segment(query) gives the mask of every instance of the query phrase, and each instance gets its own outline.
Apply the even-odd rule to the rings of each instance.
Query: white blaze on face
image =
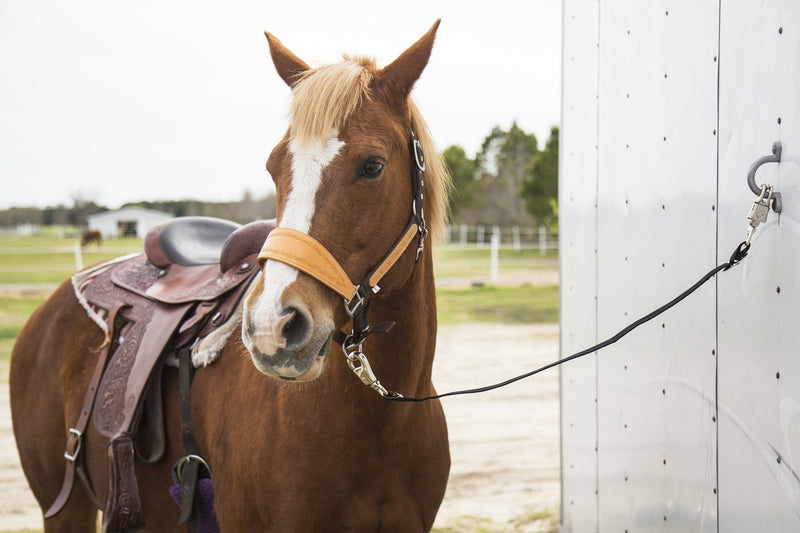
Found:
[[[326,141],[300,145],[294,141],[290,142],[289,149],[292,156],[292,166],[291,189],[278,226],[288,227],[308,234],[315,209],[315,198],[321,182],[323,171],[339,152],[344,143],[338,139],[336,132],[332,130]],[[267,260],[262,274],[265,278],[264,289],[251,313],[252,322],[255,326],[259,350],[266,354],[273,354],[286,345],[281,331],[283,324],[280,319],[285,311],[281,302],[283,292],[296,279],[298,271],[294,268],[274,260]],[[249,346],[249,340],[245,337],[245,344]]]
[[[302,146],[295,141],[290,142],[289,150],[292,155],[292,172],[291,189],[280,223],[280,227],[287,227],[307,233],[310,227],[315,205],[315,197],[321,181],[323,171],[335,157],[345,143],[338,139],[336,132],[332,130],[325,144],[317,142]]]

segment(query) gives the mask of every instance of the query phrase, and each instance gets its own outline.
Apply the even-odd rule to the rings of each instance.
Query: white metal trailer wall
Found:
[[[561,179],[559,186],[559,251],[561,266],[561,303],[570,302],[569,313],[561,311],[561,354],[576,346],[591,346],[596,342],[597,244],[597,106],[596,102],[598,13],[596,9],[584,9],[571,12],[565,9],[563,46],[562,123],[559,142],[562,174],[566,168],[576,177],[585,179]],[[562,510],[571,531],[593,531],[597,510],[597,455],[595,450],[597,441],[596,398],[596,358],[592,355],[572,362],[570,370],[561,372]]]
[[[800,531],[800,331],[793,323],[800,314],[800,223],[800,175],[796,145],[800,147],[800,3],[789,1],[743,2],[564,0],[564,23],[560,209],[562,308],[562,353],[569,354],[606,338],[674,296],[727,257],[745,235],[747,211],[755,198],[744,183],[750,162],[769,152],[773,140],[783,141],[783,163],[760,169],[756,181],[770,181],[783,195],[784,211],[757,230],[750,257],[656,321],[641,328],[614,347],[562,368],[562,527],[564,531]]]
[[[779,218],[772,212],[766,224],[757,230],[749,257],[734,276],[721,276],[718,285],[719,319],[719,493],[720,531],[753,531],[800,532],[800,323],[800,132],[800,2],[771,0],[762,2],[721,3],[720,62],[719,231],[720,243],[735,242],[743,205],[752,199],[751,193],[740,185],[744,171],[754,159],[769,154],[773,141],[783,142],[782,163],[764,165],[756,174],[757,182],[768,181],[782,194],[783,210]],[[725,255],[721,245],[718,256]]]

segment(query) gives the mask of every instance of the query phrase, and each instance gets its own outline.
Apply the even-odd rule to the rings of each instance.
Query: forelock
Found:
[[[293,89],[293,96],[290,111],[290,140],[300,145],[326,141],[331,130],[340,132],[347,120],[369,95],[369,86],[376,71],[374,59],[361,57],[350,58],[346,56],[342,62],[307,71]]]

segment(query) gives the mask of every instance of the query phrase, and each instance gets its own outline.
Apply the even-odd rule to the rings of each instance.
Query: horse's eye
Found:
[[[374,159],[369,159],[360,167],[356,173],[356,177],[362,179],[376,179],[380,177],[386,165],[382,161]]]

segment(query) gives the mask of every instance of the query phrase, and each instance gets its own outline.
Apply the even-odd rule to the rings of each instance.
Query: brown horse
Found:
[[[261,252],[261,271],[245,298],[241,340],[233,336],[215,363],[197,370],[192,389],[192,420],[197,442],[212,471],[218,524],[223,532],[278,531],[426,531],[431,528],[445,490],[450,464],[445,418],[439,401],[417,404],[395,403],[382,398],[359,357],[367,352],[372,369],[386,387],[415,397],[435,394],[431,379],[436,333],[436,313],[431,249],[422,247],[426,226],[435,234],[443,230],[448,179],[410,92],[429,59],[438,23],[387,67],[377,68],[372,60],[346,57],[341,63],[312,69],[267,33],[272,60],[280,76],[292,89],[291,121],[286,137],[272,150],[267,166],[276,184],[278,224],[285,240],[298,236],[299,249],[275,241]],[[66,437],[77,415],[104,336],[76,300],[72,285],[67,281],[33,314],[18,338],[12,357],[10,381],[13,423],[23,468],[39,505],[46,511],[61,490]],[[167,436],[166,456],[155,464],[135,464],[148,531],[181,531],[178,508],[167,493],[171,466],[182,453],[178,411],[177,370],[166,367],[162,379]],[[353,289],[366,276],[371,323],[395,321],[396,327],[379,335],[351,323],[350,313],[363,317],[348,293],[349,313],[342,304],[342,286],[327,280],[316,259],[330,258],[335,277],[347,276]],[[64,509],[44,521],[45,532],[93,530],[98,510],[77,482]],[[89,423],[81,451],[91,483],[101,500],[107,483],[105,439]],[[428,156],[424,174],[424,199],[414,180],[417,147]],[[301,255],[313,248],[323,249],[305,268],[285,256]],[[347,358],[339,344],[347,333],[356,333],[358,343],[345,341]]]
[[[94,230],[86,230],[83,234],[81,238],[81,247],[85,247],[90,244],[94,243],[98,246],[102,246],[102,235],[100,231]]]

